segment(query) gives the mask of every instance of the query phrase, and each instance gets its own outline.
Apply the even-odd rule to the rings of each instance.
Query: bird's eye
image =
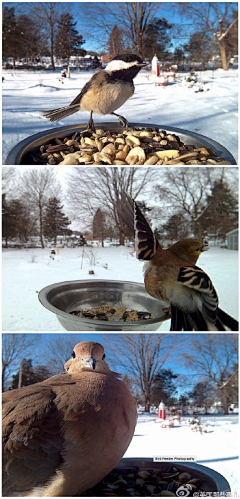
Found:
[[[73,350],[72,354],[72,358],[75,358],[76,356],[75,352]]]
[[[103,361],[106,357],[106,355],[104,353],[102,359]]]

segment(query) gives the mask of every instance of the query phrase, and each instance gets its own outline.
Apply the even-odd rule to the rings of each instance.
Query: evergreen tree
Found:
[[[56,245],[57,237],[59,235],[70,234],[73,232],[67,228],[71,223],[66,215],[61,211],[63,207],[60,203],[60,200],[55,197],[49,199],[48,203],[45,209],[43,220],[43,232],[44,236],[54,239]]]
[[[238,223],[238,203],[237,196],[234,195],[222,178],[215,182],[210,195],[208,195],[206,208],[198,220],[202,230],[205,234],[209,233],[210,234],[218,235],[218,238],[225,240],[226,233],[237,227]]]
[[[18,238],[22,241],[26,241],[31,233],[35,228],[35,220],[28,208],[22,201],[16,199],[11,201],[7,202],[5,194],[3,194],[2,201],[2,236],[5,240],[6,248],[8,245],[8,240],[14,238]]]
[[[95,214],[93,220],[93,238],[95,239],[99,238],[100,239],[102,243],[102,247],[104,247],[104,239],[106,236],[106,232],[107,232],[106,228],[105,219],[105,215],[101,209],[99,207]]]
[[[165,18],[155,18],[149,25],[146,32],[146,38],[144,48],[144,56],[151,59],[155,55],[162,60],[167,57],[169,48],[172,47],[171,38],[168,32],[173,26],[172,24],[169,24]]]
[[[19,382],[19,372],[21,369],[21,387],[27,386],[36,383],[40,382],[48,378],[50,374],[49,373],[48,369],[44,366],[37,366],[33,368],[31,359],[23,359],[21,366],[19,370],[16,374],[12,376],[12,380],[11,389],[15,389],[18,388]]]
[[[174,402],[174,396],[176,395],[177,389],[174,380],[177,379],[178,375],[174,374],[171,369],[161,369],[157,375],[154,378],[152,393],[151,398],[151,402],[157,405],[162,401],[168,405]]]
[[[77,22],[73,22],[73,18],[70,14],[66,13],[61,15],[59,22],[58,20],[55,42],[55,52],[56,56],[67,59],[67,64],[69,67],[69,60],[72,55],[82,55],[87,54],[85,50],[81,48],[81,45],[85,43],[82,37],[75,28]]]
[[[112,59],[117,55],[124,52],[123,31],[116,25],[115,24],[110,34],[108,42],[108,54],[110,58],[111,59]]]
[[[12,7],[10,8],[5,6],[3,9],[2,46],[2,50],[3,60],[9,57],[13,57],[13,69],[15,69],[15,65],[16,59],[19,55],[19,35],[17,27],[17,23],[14,8]]]

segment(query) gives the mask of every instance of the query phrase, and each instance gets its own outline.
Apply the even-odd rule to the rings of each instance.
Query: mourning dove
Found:
[[[218,306],[219,302],[217,293],[209,276],[200,268],[195,265],[202,252],[208,249],[197,240],[192,238],[181,240],[164,250],[154,235],[152,230],[135,201],[122,191],[118,212],[130,229],[134,232],[137,258],[148,262],[144,265],[144,279],[146,291],[154,298],[165,301],[170,305],[171,315],[171,330],[180,331],[204,330],[209,331],[226,331],[225,325],[230,330],[238,331],[238,322]]]
[[[66,373],[57,375],[40,383],[3,393],[3,496],[38,496],[51,497],[76,495],[95,485],[114,468],[124,454],[132,439],[137,419],[136,404],[126,385],[118,379],[121,375],[110,370],[105,360],[104,348],[99,343],[84,341],[75,346],[71,359],[64,365]]]

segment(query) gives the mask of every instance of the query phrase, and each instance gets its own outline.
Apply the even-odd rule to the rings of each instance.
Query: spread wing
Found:
[[[55,404],[56,395],[52,387],[41,383],[25,387],[20,390],[15,390],[3,393],[3,421],[2,425],[3,433],[3,482],[4,494],[9,491],[14,495],[13,491],[26,491],[35,486],[45,483],[54,473],[56,469],[61,463],[61,451],[63,440],[61,433],[61,426],[60,417]]]
[[[152,230],[138,206],[136,202],[129,196],[125,192],[121,192],[121,199],[118,208],[118,212],[119,214],[126,224],[135,235],[135,243],[137,258],[141,260],[149,260],[153,258],[159,245],[158,241],[154,235]]]
[[[217,319],[218,307],[218,298],[217,293],[213,285],[211,280],[207,274],[202,270],[196,266],[195,267],[189,266],[181,267],[179,273],[178,277],[178,281],[183,285],[195,290],[200,294],[202,301],[202,313],[204,318],[210,323],[215,324]]]

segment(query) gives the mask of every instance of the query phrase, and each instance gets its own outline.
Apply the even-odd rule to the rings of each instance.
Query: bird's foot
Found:
[[[166,307],[168,308],[163,308],[162,311],[167,315],[169,315],[171,311],[171,307]]]
[[[88,123],[88,126],[86,130],[87,130],[94,133],[96,132],[95,126],[93,121],[91,117]]]
[[[127,129],[128,128],[130,127],[129,123],[124,117],[119,115],[118,117],[120,125]]]

